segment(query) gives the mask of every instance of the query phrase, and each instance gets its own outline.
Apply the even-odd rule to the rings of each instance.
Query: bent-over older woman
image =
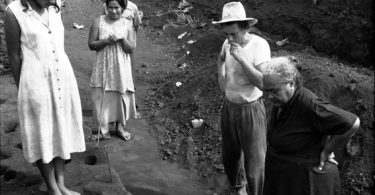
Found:
[[[356,115],[336,107],[326,101],[320,99],[312,92],[302,86],[302,78],[296,67],[297,61],[291,57],[277,57],[268,62],[263,73],[264,91],[268,96],[274,105],[272,112],[271,119],[267,134],[268,144],[268,148],[266,156],[264,195],[327,195],[340,194],[340,189],[339,174],[337,166],[337,162],[333,159],[333,152],[350,139],[359,128],[360,121]]]

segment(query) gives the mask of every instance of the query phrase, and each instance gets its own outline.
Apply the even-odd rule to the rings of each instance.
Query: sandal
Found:
[[[135,119],[141,119],[142,117],[142,115],[138,112],[136,112],[135,117]]]
[[[123,125],[117,123],[116,126],[116,132],[117,136],[118,136],[122,139],[126,141],[130,140],[131,139],[131,135],[128,131],[123,128]]]
[[[111,137],[108,133],[107,135],[99,134],[99,141],[106,140],[110,140],[111,138]],[[87,138],[91,141],[96,141],[98,140],[98,136],[97,134],[93,134]]]
[[[118,131],[116,132],[117,136],[118,136],[122,139],[126,141],[130,140],[131,138],[131,134],[127,131]]]

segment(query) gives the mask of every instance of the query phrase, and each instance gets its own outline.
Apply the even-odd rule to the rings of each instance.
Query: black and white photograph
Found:
[[[375,191],[374,52],[374,2],[370,0],[343,1],[337,0],[0,0],[0,195],[374,195]]]

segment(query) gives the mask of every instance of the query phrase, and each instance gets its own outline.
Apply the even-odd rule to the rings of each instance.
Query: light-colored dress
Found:
[[[19,24],[21,31],[20,42],[21,40],[22,61],[22,65],[20,81],[18,93],[18,108],[24,156],[28,162],[33,163],[40,159],[45,163],[49,163],[53,158],[58,157],[67,160],[71,158],[70,154],[74,152],[81,152],[85,151],[85,143],[82,122],[81,104],[76,79],[74,75],[72,67],[64,49],[64,29],[61,17],[61,12],[57,12],[56,8],[52,6],[46,10],[49,20],[48,24],[42,19],[40,15],[29,6],[28,10],[24,11],[25,7],[21,5],[20,0],[16,0],[8,6],[15,16]]]
[[[134,86],[131,67],[130,55],[124,51],[119,42],[115,43],[117,44],[108,45],[97,52],[96,62],[93,69],[90,85],[92,88],[92,96],[94,116],[94,127],[100,123],[105,124],[112,122],[120,122],[124,125],[129,118],[135,118],[136,109],[135,107]],[[107,39],[112,33],[119,39],[124,38],[129,39],[129,36],[132,32],[132,28],[124,17],[110,24],[105,20],[105,16],[100,16],[99,33],[99,39]],[[105,94],[103,89],[103,88],[105,88]]]

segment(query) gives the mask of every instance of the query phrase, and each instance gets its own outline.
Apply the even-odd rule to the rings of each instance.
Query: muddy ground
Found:
[[[142,121],[131,122],[132,131],[137,139],[125,144],[119,140],[109,141],[114,162],[118,160],[114,165],[123,184],[134,194],[175,194],[179,191],[167,185],[172,179],[187,183],[205,194],[226,194],[227,183],[221,162],[221,138],[219,126],[219,118],[223,95],[218,91],[215,62],[222,43],[225,38],[221,32],[211,26],[211,20],[220,17],[221,1],[209,4],[208,1],[192,1],[193,8],[183,16],[177,17],[179,0],[156,1],[152,0],[133,0],[144,13],[143,28],[140,37],[145,39],[138,44],[137,59],[137,83],[140,111],[143,116]],[[337,52],[334,56],[316,51],[323,42],[328,44],[326,50],[332,46],[325,40],[332,40],[332,36],[341,36],[341,32],[325,31],[324,41],[319,34],[312,36],[309,28],[306,32],[297,30],[299,35],[272,27],[269,31],[265,31],[276,19],[281,12],[289,18],[288,22],[291,26],[278,24],[280,28],[295,29],[294,26],[306,26],[316,13],[309,7],[310,18],[302,24],[290,10],[310,6],[305,0],[303,4],[292,4],[285,1],[245,1],[245,6],[252,8],[256,5],[255,16],[261,21],[251,31],[265,37],[270,43],[273,56],[286,55],[294,55],[303,63],[302,72],[307,87],[336,105],[355,113],[361,118],[361,129],[348,144],[336,152],[340,165],[343,194],[374,194],[374,87],[374,73],[372,69],[345,61]],[[64,23],[66,27],[66,49],[76,74],[83,104],[85,133],[90,135],[91,113],[88,85],[94,54],[87,49],[87,28],[81,31],[73,30],[70,25],[75,21],[88,27],[93,18],[97,17],[100,4],[98,0],[69,0],[65,10]],[[10,132],[13,136],[12,140],[16,140],[18,130],[15,116],[16,108],[16,91],[8,72],[2,69],[1,81],[2,157],[2,166],[10,158],[3,148],[16,146],[14,150],[19,150],[19,138],[11,146],[4,144],[4,139]],[[1,170],[1,185],[9,187],[6,193],[11,194],[17,187],[13,171]],[[21,152],[12,152],[19,156],[17,161],[19,172],[32,167],[23,162]],[[137,158],[147,151],[146,146],[155,148],[150,158]],[[190,122],[194,119],[204,119],[204,124],[195,129]],[[276,45],[275,41],[290,37],[290,43],[281,47]],[[153,173],[151,179],[136,172],[142,169],[147,173]],[[351,48],[364,47],[367,37]],[[327,10],[326,4],[323,0],[318,10]],[[83,183],[73,183],[76,189],[82,189]],[[77,165],[85,167],[84,162],[71,165],[76,169]],[[184,178],[173,177],[173,173],[184,175]],[[267,4],[272,7],[268,13],[264,8]],[[176,38],[184,32],[188,33],[181,39]],[[176,23],[179,18],[179,25],[170,25],[171,20]],[[77,157],[78,161],[87,158],[83,155]],[[181,82],[181,86],[177,87],[175,82]],[[4,125],[5,120],[14,121]],[[338,50],[350,47],[339,46]],[[153,168],[149,161],[156,162]],[[171,175],[163,175],[164,172],[171,172]],[[189,40],[197,41],[188,45]],[[351,46],[351,42],[346,42],[347,45]],[[350,22],[346,25],[355,25]],[[36,187],[32,185],[27,189]],[[327,1],[333,3],[337,1]]]

